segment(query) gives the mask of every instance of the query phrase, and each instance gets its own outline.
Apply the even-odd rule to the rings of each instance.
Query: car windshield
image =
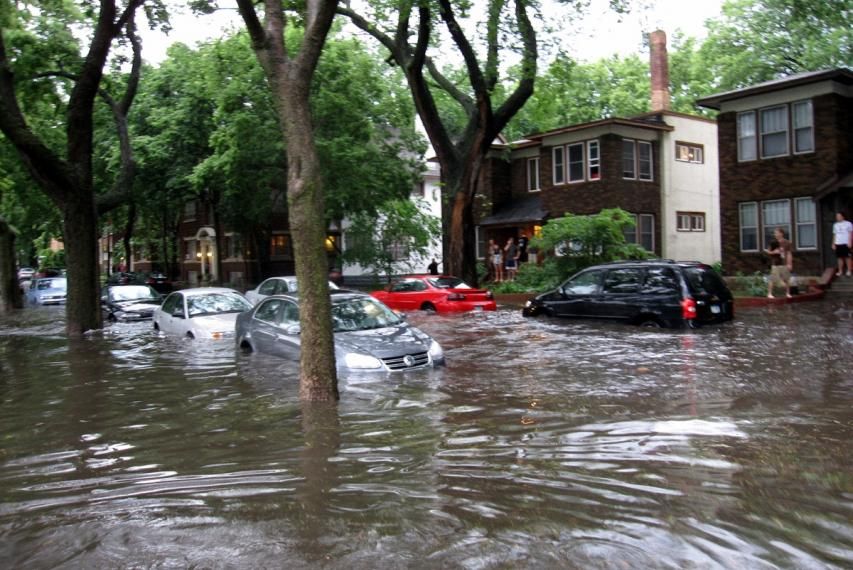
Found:
[[[160,295],[149,286],[128,286],[124,287],[115,287],[110,289],[110,295],[113,301],[125,301],[142,300],[159,299]]]
[[[683,269],[692,290],[697,293],[704,293],[716,295],[726,295],[727,291],[726,285],[713,269],[700,267],[688,267]]]
[[[66,289],[66,279],[62,278],[58,278],[56,279],[42,279],[38,281],[37,286],[37,290],[56,289]]]
[[[239,295],[234,293],[208,293],[210,294],[187,296],[187,305],[189,317],[227,313],[242,312],[251,309],[252,305],[246,299]]]
[[[367,297],[361,297],[333,303],[332,310],[333,332],[347,332],[387,327],[399,324],[402,320],[394,312],[374,299]]]
[[[440,277],[438,278],[431,278],[427,281],[434,287],[444,289],[468,289],[472,288],[461,279],[456,277]]]

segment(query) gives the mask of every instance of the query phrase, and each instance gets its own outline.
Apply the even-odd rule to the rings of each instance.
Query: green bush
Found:
[[[728,280],[733,293],[738,296],[764,296],[767,292],[767,283],[765,275],[758,271],[749,275],[738,272],[735,277]]]

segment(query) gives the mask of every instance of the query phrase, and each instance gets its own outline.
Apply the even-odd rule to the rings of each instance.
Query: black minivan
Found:
[[[547,315],[561,317],[617,320],[647,327],[697,327],[705,324],[722,322],[734,319],[734,298],[725,283],[711,266],[696,262],[658,260],[622,261],[588,267],[574,275],[556,289],[542,294],[528,301],[522,311],[525,316]]]

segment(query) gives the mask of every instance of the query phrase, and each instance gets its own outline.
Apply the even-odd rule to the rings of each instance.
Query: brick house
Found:
[[[701,105],[718,111],[722,262],[727,273],[766,270],[768,260],[762,252],[767,247],[775,228],[782,227],[794,245],[794,267],[798,274],[818,275],[835,263],[831,245],[831,227],[836,211],[853,212],[853,73],[848,69],[834,69],[800,74],[738,90],[712,95],[697,102]]]
[[[719,261],[718,204],[717,126],[713,120],[669,111],[668,75],[664,32],[651,33],[652,112],[632,118],[610,118],[558,128],[506,145],[495,145],[481,179],[484,197],[478,207],[478,257],[483,257],[489,238],[502,245],[508,237],[531,236],[549,219],[566,214],[594,214],[605,208],[620,207],[634,215],[636,227],[625,235],[629,242],[637,243],[658,256],[711,262]]]

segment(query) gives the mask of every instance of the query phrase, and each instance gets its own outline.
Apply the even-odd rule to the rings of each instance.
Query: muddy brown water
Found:
[[[355,376],[341,380],[342,399],[336,407],[303,405],[297,399],[296,365],[263,355],[239,356],[230,343],[160,339],[145,325],[117,325],[79,342],[62,337],[62,310],[29,310],[0,322],[0,565],[5,568],[710,568],[850,568],[853,564],[853,299],[739,311],[736,322],[695,331],[648,331],[613,325],[523,319],[516,310],[448,317],[412,314],[409,319],[443,343],[449,363],[445,369],[393,376]]]

